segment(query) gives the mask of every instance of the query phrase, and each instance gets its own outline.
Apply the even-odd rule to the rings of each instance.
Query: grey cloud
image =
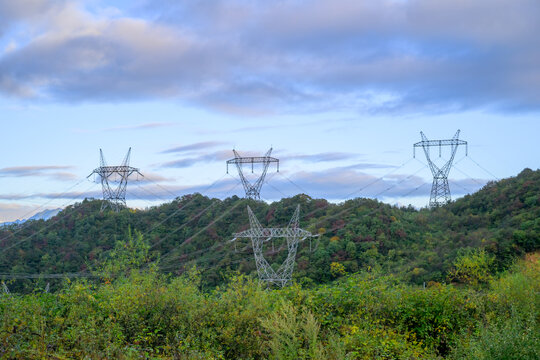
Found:
[[[263,2],[219,1],[206,2],[213,22],[232,32],[242,34],[245,42],[260,52],[281,53],[282,57],[269,56],[262,68],[268,71],[258,73],[260,79],[277,77],[287,87],[292,81],[298,88],[309,89],[313,100],[303,102],[303,108],[309,103],[311,109],[316,103],[329,108],[354,108],[366,111],[444,112],[472,108],[494,107],[514,110],[536,108],[540,105],[540,98],[534,88],[540,86],[540,73],[535,65],[540,58],[540,52],[536,35],[540,29],[540,3],[533,0],[508,1],[502,0],[482,0],[471,3],[466,2],[421,0],[415,1],[366,1],[346,0],[340,1],[320,0],[312,2],[279,2],[271,6]],[[189,2],[189,12],[179,12],[203,20],[208,10],[207,6],[196,6]],[[256,21],[237,21],[239,14],[244,14],[243,19],[256,18]],[[238,28],[238,22],[248,29]],[[169,13],[170,19],[177,15]]]
[[[480,0],[473,2],[457,2],[450,0],[381,1],[327,0],[283,2],[224,0],[178,2],[167,0],[153,1],[135,17],[105,19],[90,15],[68,3],[60,3],[61,10],[49,22],[50,12],[44,11],[40,20],[39,5],[51,6],[49,2],[35,0],[29,11],[12,10],[8,1],[0,2],[4,8],[10,8],[3,16],[24,23],[43,22],[43,30],[29,42],[0,56],[0,91],[14,97],[75,101],[126,101],[153,98],[167,98],[235,114],[252,115],[344,109],[371,112],[442,112],[466,109],[504,109],[510,111],[536,110],[540,109],[540,69],[540,47],[536,36],[540,31],[540,3],[535,0]],[[74,25],[69,18],[81,19]]]
[[[38,0],[14,1],[10,0],[0,0],[0,36],[4,30],[5,31],[8,26],[17,21],[23,20],[34,19],[52,10],[61,8],[64,5],[65,1],[61,0],[56,1]]]
[[[292,182],[275,176],[264,189],[265,197],[272,199],[283,197],[283,195],[291,196],[303,192],[313,197],[322,198],[338,201],[356,197],[368,197],[381,199],[388,198],[401,198],[406,199],[410,197],[429,196],[431,184],[431,180],[414,175],[402,174],[382,178],[343,168],[336,168],[317,172],[303,172],[290,175]],[[456,196],[475,191],[483,186],[488,181],[479,179],[474,182],[460,180],[451,182],[452,193]]]
[[[196,151],[216,147],[222,145],[227,144],[226,142],[218,141],[207,141],[205,142],[201,142],[185,145],[172,148],[162,151],[161,153],[180,153]]]
[[[21,166],[19,167],[8,167],[0,169],[0,177],[46,177],[58,180],[62,180],[67,181],[72,180],[78,177],[74,174],[63,170],[68,170],[74,168],[71,166]]]
[[[198,163],[205,162],[212,162],[225,161],[232,157],[231,151],[218,151],[210,153],[199,155],[193,157],[176,160],[165,163],[161,165],[164,168],[184,168],[192,166]]]
[[[85,198],[102,198],[102,191],[97,191],[73,192],[75,191],[59,193],[58,192],[44,193],[22,194],[0,194],[0,200],[6,200],[10,201],[32,199],[59,199],[78,200],[82,200]]]
[[[387,199],[402,199],[400,203],[407,203],[407,199],[413,197],[429,197],[431,180],[409,174],[397,174],[383,178],[379,178],[354,170],[343,168],[334,168],[323,171],[309,172],[300,172],[286,175],[282,173],[269,174],[261,192],[261,198],[265,200],[274,200],[303,193],[315,198],[324,198],[333,201],[341,201],[358,197],[376,198],[382,200]],[[238,179],[227,177],[214,184],[204,184],[189,186],[151,184],[142,182],[136,186],[128,186],[127,200],[168,201],[176,197],[197,192],[211,197],[224,198],[234,195],[244,196],[242,187]],[[0,194],[0,200],[8,200],[12,201],[37,198],[79,200],[86,198],[93,198],[100,199],[102,195],[100,191],[55,193],[15,194]],[[450,179],[450,186],[454,198],[476,191],[489,181],[485,179],[474,179],[454,180]]]
[[[300,161],[313,163],[328,162],[333,162],[353,159],[359,157],[358,154],[339,152],[330,152],[314,154],[284,154],[274,155],[278,152],[274,152],[273,155],[280,159],[281,162],[296,161]],[[224,150],[205,154],[201,153],[194,156],[184,158],[164,163],[161,166],[165,168],[186,168],[202,162],[216,162],[230,160],[233,156],[232,152],[228,150]],[[184,152],[212,147],[216,142],[199,143],[182,147],[175,148],[164,151],[165,153]],[[357,163],[343,168],[350,169],[360,169],[383,168],[388,168],[393,167],[393,165],[369,163]],[[262,156],[263,153],[252,151],[240,151],[240,156]]]
[[[397,168],[397,166],[395,165],[386,164],[378,163],[362,163],[364,162],[344,167],[344,169],[354,169],[358,170],[371,169],[376,169],[393,168]]]
[[[143,176],[144,177],[139,177],[137,180],[138,183],[158,183],[169,182],[174,181],[174,179],[167,177],[165,177],[159,174],[146,171],[144,171]]]
[[[406,203],[410,197],[430,197],[431,179],[425,179],[416,175],[404,174],[397,174],[383,178],[344,168],[333,168],[324,171],[310,172],[300,172],[288,175],[280,174],[269,174],[261,192],[262,199],[269,200],[274,200],[303,193],[315,198],[323,198],[335,201],[339,201],[359,197],[377,198],[381,200],[388,199],[403,199],[401,203]],[[208,196],[222,198],[229,197],[233,195],[244,196],[242,187],[238,179],[226,178],[209,188],[209,184],[204,184],[192,186],[167,186],[166,189],[149,186],[139,189],[130,190],[134,199],[156,200],[156,196],[165,199],[170,199],[176,196],[198,192]],[[466,179],[464,180],[451,180],[450,185],[454,198],[476,191],[489,181],[484,179]]]
[[[174,28],[153,25],[142,20],[130,19],[118,19],[107,21],[96,21],[86,16],[82,16],[81,23],[73,30],[70,23],[60,30],[53,29],[21,48],[5,54],[0,60],[1,84],[8,83],[25,84],[34,90],[36,96],[50,97],[71,101],[93,100],[98,101],[116,101],[130,99],[169,97],[181,97],[187,100],[201,91],[197,86],[204,86],[211,78],[221,78],[217,72],[220,67],[214,64],[217,60],[212,55],[212,51],[217,51],[215,47],[209,52],[197,38]],[[222,52],[222,59],[226,59],[226,52]],[[9,93],[9,88],[4,87],[4,91]]]
[[[166,127],[174,125],[173,123],[159,122],[155,122],[151,123],[148,123],[135,125],[121,126],[104,129],[104,131],[115,131],[134,130],[145,130],[157,128]]]
[[[163,163],[160,167],[167,168],[187,168],[199,163],[218,162],[224,162],[234,157],[232,150],[221,150],[208,153],[200,153],[194,151],[196,148],[203,149],[206,147],[212,147],[215,142],[210,142],[210,144],[203,143],[199,143],[187,146],[187,149],[182,149],[183,147],[171,149],[165,152],[188,152],[193,150],[190,157],[183,158]],[[240,151],[240,156],[262,156],[264,153],[252,151]]]
[[[62,181],[70,181],[78,179],[78,177],[76,174],[68,172],[54,172],[47,175],[49,178]]]
[[[42,173],[45,171],[56,170],[62,170],[71,169],[71,166],[22,166],[18,167],[8,167],[0,169],[0,175],[15,176],[31,176]]]
[[[280,160],[286,161],[291,160],[298,160],[317,163],[318,162],[331,162],[352,159],[358,157],[357,154],[338,152],[325,152],[327,153],[309,154],[286,155],[280,157]]]
[[[127,194],[127,199],[137,200],[155,201],[157,200],[168,201],[186,194],[200,193],[210,197],[224,198],[240,194],[238,191],[241,187],[239,183],[235,179],[227,178],[212,186],[209,184],[205,184],[190,186],[184,186],[172,185],[159,187],[154,185],[148,185],[137,188],[130,189]]]

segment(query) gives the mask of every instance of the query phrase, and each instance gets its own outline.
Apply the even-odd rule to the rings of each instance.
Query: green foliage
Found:
[[[262,325],[270,337],[268,345],[272,359],[294,360],[295,359],[325,359],[327,358],[322,345],[319,341],[320,326],[312,313],[306,310],[300,314],[291,303],[288,302],[281,304],[278,310],[262,321]]]
[[[450,281],[455,281],[475,285],[488,283],[491,278],[492,266],[494,262],[494,257],[490,255],[484,250],[473,249],[473,250],[466,251],[455,260],[453,264],[453,268],[449,273],[448,277]]]
[[[346,273],[344,265],[338,262],[332,262],[330,265],[330,272],[332,275],[332,276],[337,278],[338,277],[345,275]]]
[[[134,235],[129,227],[126,241],[116,241],[115,248],[108,252],[107,258],[99,265],[97,271],[100,275],[109,279],[121,275],[127,275],[130,271],[139,269],[150,262],[149,252],[150,246],[141,233],[142,232],[135,230]]]
[[[459,359],[503,360],[522,359],[540,359],[540,254],[529,255],[526,261],[521,262],[514,266],[513,271],[506,273],[499,279],[492,281],[490,285],[490,291],[483,297],[484,317],[478,328],[477,332],[470,338],[466,337],[455,349],[454,358]]]
[[[436,358],[433,354],[423,348],[421,343],[409,335],[401,333],[391,328],[376,324],[365,324],[362,327],[356,326],[347,327],[348,333],[343,335],[343,340],[347,349],[350,349],[347,355],[346,359],[432,359]]]
[[[371,272],[347,276],[332,284],[305,289],[296,285],[280,290],[266,290],[249,277],[241,275],[229,278],[226,285],[210,291],[202,290],[199,271],[193,269],[179,277],[171,278],[151,270],[130,273],[109,282],[91,283],[85,280],[64,283],[61,290],[51,294],[38,293],[23,295],[0,296],[0,353],[3,358],[17,359],[70,358],[102,359],[106,358],[125,359],[437,359],[443,358],[466,359],[538,359],[540,304],[540,254],[530,256],[484,288],[434,284],[426,289],[401,283],[394,277]]]

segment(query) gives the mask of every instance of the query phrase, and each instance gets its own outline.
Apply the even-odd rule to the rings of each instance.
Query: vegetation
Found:
[[[336,282],[307,289],[294,285],[281,290],[267,290],[245,275],[232,276],[225,285],[210,291],[202,290],[200,273],[194,269],[178,277],[169,277],[152,268],[130,271],[112,280],[65,282],[60,290],[53,294],[38,292],[32,294],[0,296],[0,353],[3,358],[24,359],[58,358],[182,359],[460,359],[537,359],[540,355],[540,254],[532,254],[489,282],[483,289],[437,284],[425,288],[401,283],[395,277],[374,272],[363,272],[345,277]],[[140,243],[139,252],[133,253],[133,248],[116,247],[117,259],[112,259],[117,269],[126,270],[144,257],[144,243]]]
[[[203,285],[206,289],[218,286],[234,272],[256,275],[249,240],[231,244],[232,234],[249,227],[245,205],[250,205],[264,226],[283,226],[287,224],[297,204],[301,205],[301,226],[321,236],[315,240],[302,243],[297,257],[296,280],[303,285],[326,283],[347,274],[369,269],[377,269],[386,274],[398,274],[401,280],[411,284],[422,284],[429,281],[486,282],[493,273],[507,269],[517,257],[540,249],[540,172],[526,169],[516,177],[489,184],[475,194],[464,197],[444,207],[433,210],[394,207],[371,199],[357,199],[335,204],[301,195],[270,204],[232,197],[224,200],[206,198],[199,194],[185,196],[163,205],[145,210],[125,209],[118,213],[99,211],[102,202],[91,199],[69,207],[47,222],[42,220],[0,228],[0,274],[37,274],[87,273],[107,258],[118,241],[126,241],[129,229],[139,231],[149,243],[149,254],[158,261],[162,272],[180,274],[195,265],[203,272]],[[276,241],[265,253],[270,262],[279,263],[285,259],[284,244]],[[38,286],[45,287],[46,280],[18,280],[9,286],[17,291],[31,291]],[[456,259],[462,262],[453,271]],[[53,281],[53,289],[60,284]]]
[[[392,207],[370,199],[357,199],[335,204],[301,195],[270,204],[235,198],[217,200],[194,194],[145,211],[125,209],[118,213],[99,213],[100,201],[88,200],[68,208],[52,219],[0,228],[0,273],[18,276],[4,279],[13,294],[0,296],[0,357],[11,359],[131,358],[186,359],[540,359],[540,171],[525,170],[516,177],[489,184],[478,192],[435,210]],[[249,204],[264,225],[281,226],[287,223],[298,202],[302,207],[301,226],[321,235],[318,240],[301,244],[293,285],[280,290],[263,288],[257,281],[249,243],[230,244],[232,233],[248,228],[245,206]],[[277,263],[286,255],[268,245],[267,258]],[[48,279],[69,272],[71,279]],[[48,281],[52,284],[49,294],[43,291]],[[36,273],[44,273],[50,276],[34,279]],[[283,243],[272,244],[278,250]]]

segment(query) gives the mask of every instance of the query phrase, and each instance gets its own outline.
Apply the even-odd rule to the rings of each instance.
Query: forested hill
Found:
[[[395,207],[374,200],[360,198],[337,204],[300,195],[269,204],[234,197],[223,200],[209,198],[199,194],[184,196],[166,204],[146,210],[125,209],[118,213],[100,212],[101,200],[87,200],[67,208],[49,220],[33,221],[0,229],[0,277],[15,276],[22,278],[12,282],[14,288],[32,287],[34,274],[90,273],[119,241],[125,241],[129,231],[142,233],[151,247],[150,252],[163,271],[177,274],[194,265],[201,269],[206,287],[219,285],[230,272],[255,273],[255,266],[249,242],[244,239],[235,244],[229,241],[234,233],[249,228],[246,206],[250,205],[264,226],[286,227],[297,205],[301,205],[301,227],[322,235],[311,242],[306,241],[300,245],[295,273],[296,280],[304,284],[327,282],[345,274],[367,269],[394,273],[409,282],[446,281],[456,259],[474,249],[484,249],[491,261],[490,272],[504,269],[518,256],[540,248],[540,170],[526,169],[517,176],[488,184],[478,192],[464,197],[444,207],[433,210]],[[267,242],[267,259],[278,264],[285,258],[284,244]]]

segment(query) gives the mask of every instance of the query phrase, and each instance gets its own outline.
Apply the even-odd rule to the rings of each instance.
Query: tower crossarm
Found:
[[[239,238],[249,238],[253,237],[262,238],[266,238],[265,242],[272,238],[290,238],[305,239],[309,237],[316,237],[319,235],[314,235],[310,232],[299,228],[268,228],[254,229],[253,228],[234,234],[233,241]]]
[[[289,224],[286,228],[264,228],[257,219],[250,207],[247,207],[251,228],[241,232],[235,233],[231,242],[235,241],[239,238],[250,238],[252,244],[259,280],[267,282],[268,285],[276,284],[282,287],[291,281],[299,242],[312,237],[318,237],[310,232],[299,228],[299,216],[300,206],[297,207]],[[264,257],[263,244],[275,238],[282,238],[286,239],[288,253],[286,259],[276,271]]]
[[[421,132],[422,141],[418,142],[413,145],[414,153],[415,153],[417,147],[421,147],[424,151],[426,159],[434,177],[438,177],[443,178],[448,176],[457,149],[460,145],[464,145],[468,147],[467,141],[461,140],[459,138],[460,130],[458,130],[452,139],[438,140],[428,140],[424,133]],[[439,147],[439,156],[441,156],[441,148],[444,146],[451,146],[451,155],[450,160],[446,162],[444,166],[440,168],[431,160],[429,149],[431,147]],[[468,148],[465,152],[468,153]]]
[[[429,146],[427,147],[436,146],[450,146],[463,145],[467,145],[467,141],[462,140],[458,139],[448,139],[446,140],[433,140],[421,141],[414,144],[414,147],[422,147]]]
[[[278,163],[279,165],[279,159],[272,157],[242,157],[236,158],[236,157],[227,161],[227,164],[251,164],[268,162],[269,163]]]
[[[94,169],[92,173],[88,176],[88,178],[95,174],[102,176],[106,176],[109,177],[115,174],[127,174],[127,176],[129,176],[135,173],[136,173],[141,176],[143,176],[139,169],[134,167],[126,166],[120,165],[122,166],[104,166]]]
[[[259,199],[262,186],[268,170],[269,165],[272,163],[277,163],[277,171],[279,171],[279,159],[271,157],[272,148],[270,148],[264,156],[254,157],[243,157],[235,150],[233,150],[235,157],[227,161],[227,173],[229,165],[236,165],[238,173],[246,193],[246,198]],[[256,164],[263,164],[263,171],[254,184],[250,183],[244,174],[243,169],[243,164],[251,164],[251,169],[253,173],[255,163]]]

